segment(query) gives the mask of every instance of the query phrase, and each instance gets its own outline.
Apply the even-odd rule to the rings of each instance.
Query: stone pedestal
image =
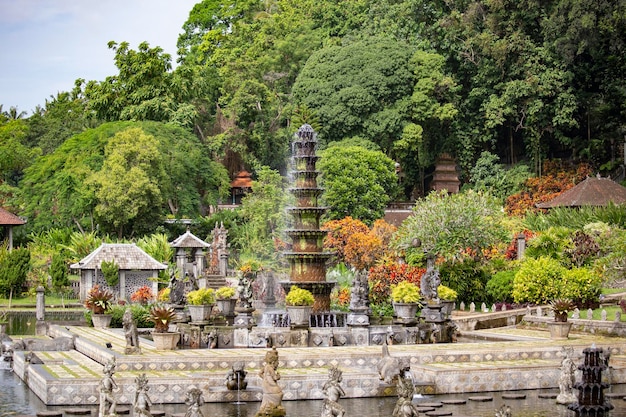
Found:
[[[370,322],[369,316],[366,311],[351,311],[347,316],[346,320],[346,324],[350,327],[364,327],[369,326]]]

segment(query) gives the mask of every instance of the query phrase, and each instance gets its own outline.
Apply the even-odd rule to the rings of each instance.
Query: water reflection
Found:
[[[514,417],[540,417],[544,416],[571,417],[575,414],[563,406],[557,405],[555,399],[540,398],[539,394],[556,393],[557,390],[515,391],[526,395],[525,399],[502,399],[502,394],[510,394],[514,392],[502,392],[425,396],[414,399],[418,406],[425,403],[439,402],[449,399],[467,399],[473,396],[488,396],[494,398],[490,401],[485,402],[469,401],[461,405],[445,404],[436,410],[451,412],[453,416],[493,417],[496,409],[505,404],[511,405]],[[15,415],[35,415],[37,411],[50,410],[62,410],[67,407],[52,406],[46,407],[23,383],[12,371],[0,369],[0,416]],[[393,411],[396,399],[392,397],[386,398],[341,399],[340,403],[346,410],[346,416],[371,417],[389,417]],[[260,402],[250,402],[242,404],[225,404],[207,403],[202,408],[202,412],[205,416],[218,417],[253,417],[259,409]],[[288,417],[319,417],[322,406],[322,400],[316,401],[283,401]],[[610,417],[626,417],[626,401],[620,397],[610,399],[615,408],[610,413]],[[183,404],[168,405],[155,402],[152,408],[164,410],[168,415],[185,412],[187,407]],[[605,392],[613,394],[619,393],[626,395],[626,385],[615,385]],[[97,409],[94,405],[91,416],[97,416]]]

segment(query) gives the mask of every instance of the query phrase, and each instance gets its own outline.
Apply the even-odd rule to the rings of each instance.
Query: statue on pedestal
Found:
[[[282,405],[282,401],[283,393],[282,388],[278,385],[278,381],[281,375],[277,372],[279,362],[278,357],[278,352],[274,346],[272,350],[268,351],[265,358],[265,364],[259,375],[262,381],[262,388],[263,394],[260,408],[255,417],[282,417],[286,415],[286,411]]]
[[[135,321],[132,316],[132,312],[130,308],[127,308],[124,313],[122,318],[123,328],[125,336],[126,341],[125,354],[141,354],[141,350],[139,346],[139,342],[137,326]]]
[[[563,347],[563,353],[564,357],[561,363],[559,382],[559,388],[560,392],[555,400],[559,404],[569,404],[574,403],[578,400],[574,390],[575,378],[575,372],[577,367],[571,357],[572,355],[572,348],[567,348]]]
[[[203,417],[200,407],[204,404],[204,399],[202,395],[202,392],[199,388],[193,387],[187,391],[186,396],[185,403],[189,406],[185,414],[185,417]]]

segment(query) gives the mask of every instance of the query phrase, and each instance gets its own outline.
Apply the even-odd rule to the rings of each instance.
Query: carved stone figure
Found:
[[[124,313],[122,318],[123,328],[125,336],[126,341],[125,354],[141,354],[141,350],[139,346],[139,342],[137,326],[135,321],[132,316],[132,312],[130,308],[127,308]]]
[[[510,406],[506,405],[502,405],[499,410],[496,410],[495,417],[512,417],[512,412]]]
[[[427,302],[433,304],[439,304],[439,299],[437,290],[441,282],[438,269],[434,265],[434,256],[428,253],[427,258],[427,270],[423,275],[420,282],[420,287],[422,295]]]
[[[118,403],[113,391],[118,387],[113,378],[113,374],[115,373],[116,364],[115,357],[112,357],[103,367],[104,378],[100,382],[99,389],[100,393],[99,404],[99,408],[98,417],[116,416],[115,411],[117,404]]]
[[[395,378],[399,375],[400,371],[400,366],[398,358],[390,356],[387,344],[382,344],[382,350],[383,356],[377,367],[381,381],[382,379],[386,384],[391,384]]]
[[[133,404],[133,417],[152,417],[150,410],[152,404],[147,393],[149,389],[147,385],[148,381],[145,374],[142,374],[135,378],[135,382],[136,386],[134,399]]]
[[[322,389],[325,396],[324,402],[322,408],[321,417],[343,417],[345,414],[345,409],[338,404],[339,398],[346,395],[340,384],[342,380],[342,371],[334,366],[329,369],[329,380],[324,385]]]
[[[184,300],[185,288],[184,283],[178,279],[178,270],[176,266],[174,266],[169,268],[170,284],[169,282],[170,293],[169,295],[170,303],[174,305],[182,305]]]
[[[410,374],[410,366],[408,362],[404,361],[400,361],[400,371],[396,378],[396,388],[398,399],[392,414],[393,417],[418,417],[419,413],[416,407],[412,402],[413,397],[415,393],[415,389],[412,378]]]
[[[263,394],[260,408],[255,417],[263,417],[270,416],[281,417],[286,415],[286,411],[282,405],[283,390],[278,383],[280,375],[277,371],[279,361],[278,357],[278,353],[275,347],[266,353],[265,364],[259,375],[262,381],[262,390]]]
[[[244,369],[244,365],[243,362],[237,362],[233,364],[232,369],[228,373],[226,379],[226,383],[227,389],[236,391],[237,390],[246,390],[248,382],[245,380],[247,373]]]
[[[200,407],[204,404],[204,399],[202,395],[202,391],[199,389],[194,387],[187,390],[186,396],[185,403],[189,406],[185,414],[185,417],[203,417]]]
[[[574,403],[578,400],[574,390],[575,378],[575,372],[577,367],[571,357],[572,355],[572,348],[563,348],[563,354],[564,356],[561,364],[559,380],[559,394],[556,399],[557,404],[569,404]]]
[[[252,285],[254,281],[255,277],[255,273],[241,273],[240,275],[238,284],[239,300],[240,307],[243,309],[252,309],[252,304],[253,290]]]
[[[353,279],[351,292],[350,309],[352,311],[360,311],[369,309],[368,286],[368,276],[367,271],[357,271]]]

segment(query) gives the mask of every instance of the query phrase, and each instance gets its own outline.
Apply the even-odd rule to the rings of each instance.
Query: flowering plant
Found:
[[[136,302],[142,305],[147,305],[149,301],[154,300],[154,295],[150,287],[146,286],[142,286],[131,295],[131,301]]]

